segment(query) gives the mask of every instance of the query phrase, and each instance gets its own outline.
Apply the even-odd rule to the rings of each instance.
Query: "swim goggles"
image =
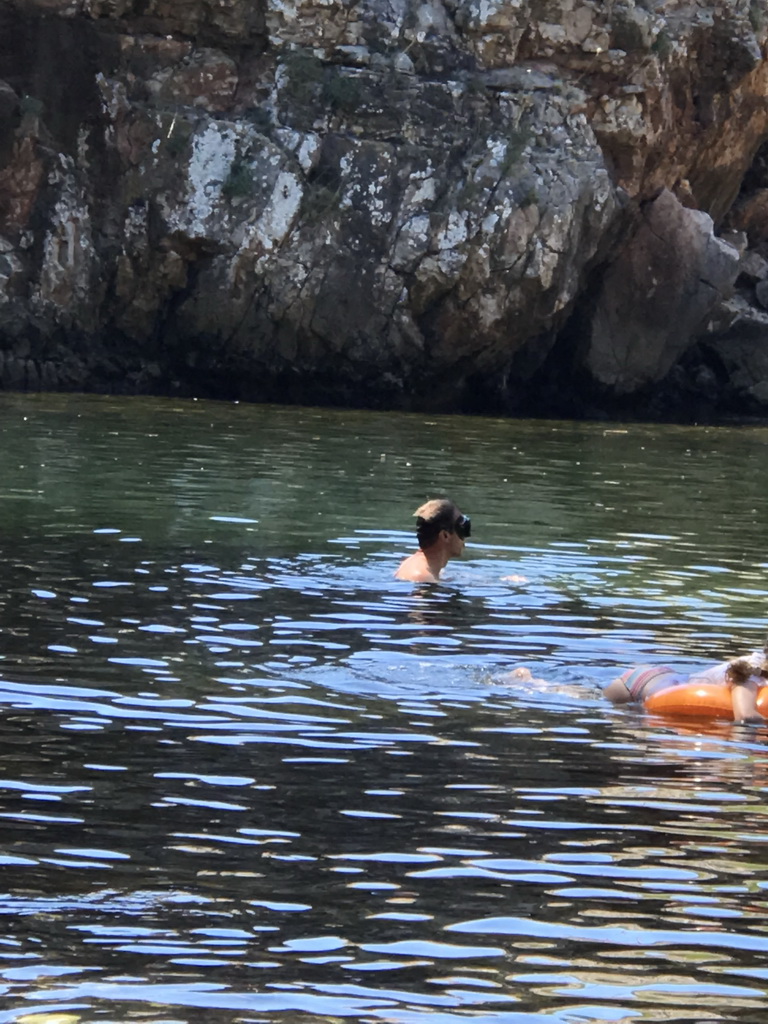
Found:
[[[454,531],[460,539],[467,539],[471,533],[471,521],[469,516],[462,515],[454,522]]]

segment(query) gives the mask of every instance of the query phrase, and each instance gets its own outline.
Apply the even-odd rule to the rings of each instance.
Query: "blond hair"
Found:
[[[416,518],[417,539],[420,547],[423,550],[431,546],[437,538],[441,530],[446,529],[452,532],[456,521],[461,515],[460,511],[451,499],[443,498],[441,499],[431,499],[417,509],[413,514]]]

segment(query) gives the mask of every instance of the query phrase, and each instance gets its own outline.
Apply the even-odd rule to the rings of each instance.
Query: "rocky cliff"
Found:
[[[0,0],[0,383],[7,389],[91,389],[423,409],[693,418],[768,414],[768,210],[768,4],[762,0]]]

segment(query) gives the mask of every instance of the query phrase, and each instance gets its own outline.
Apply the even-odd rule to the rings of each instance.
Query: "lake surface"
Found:
[[[632,662],[655,659],[685,668],[763,646],[768,588],[768,427],[715,428],[515,421],[95,397],[1,395],[0,410],[0,1024],[313,1022],[529,1024],[760,1021],[768,1005],[768,729],[667,722],[606,704],[600,687]],[[473,537],[439,587],[420,588],[392,580],[398,561],[414,548],[412,511],[427,497],[448,492],[473,519]],[[518,663],[531,667],[548,685],[512,686],[503,673]]]

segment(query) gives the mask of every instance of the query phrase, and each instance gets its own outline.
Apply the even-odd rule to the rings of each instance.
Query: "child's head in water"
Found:
[[[725,680],[729,687],[746,684],[751,678],[758,677],[768,680],[768,641],[761,653],[757,653],[733,659],[728,664],[725,675]]]

